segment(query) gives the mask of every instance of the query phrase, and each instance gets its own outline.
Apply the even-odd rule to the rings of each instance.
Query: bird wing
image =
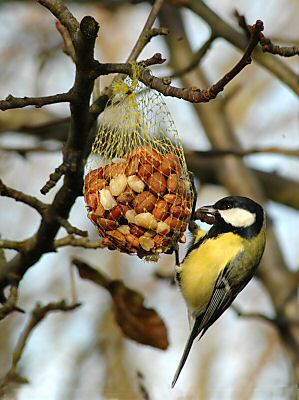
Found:
[[[172,388],[173,388],[187,359],[193,343],[196,337],[201,333],[200,339],[207,330],[220,316],[230,305],[238,293],[233,293],[230,282],[232,266],[229,265],[223,269],[217,280],[210,300],[205,311],[194,318],[194,322],[191,331],[184,349],[184,351],[174,377],[172,383]]]
[[[202,337],[207,330],[223,313],[230,305],[236,296],[239,291],[235,293],[236,292],[232,290],[232,286],[230,282],[231,274],[231,269],[228,265],[222,272],[219,276],[217,280],[210,300],[205,311],[195,319],[195,325],[197,328],[197,336],[201,333],[200,337]]]

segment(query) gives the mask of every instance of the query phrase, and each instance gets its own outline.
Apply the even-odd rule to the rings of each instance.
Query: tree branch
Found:
[[[75,234],[83,237],[87,237],[88,236],[88,232],[84,230],[82,230],[76,227],[72,226],[68,220],[62,218],[58,218],[58,220],[60,223],[62,227],[64,227],[68,234],[73,235],[71,234]]]
[[[217,37],[221,37],[223,38],[244,52],[246,45],[246,37],[233,28],[222,19],[201,0],[189,0],[183,3],[185,5],[204,20],[210,27],[213,33]],[[286,85],[289,86],[292,91],[299,95],[299,88],[297,75],[284,63],[273,55],[265,53],[260,49],[256,48],[252,56],[258,63],[264,67]]]
[[[54,245],[56,249],[66,246],[80,247],[88,249],[101,249],[107,247],[102,244],[102,240],[95,240],[93,241],[87,238],[76,238],[72,235],[69,235],[65,237],[60,239],[55,240]],[[1,239],[0,242],[1,244]]]
[[[259,182],[266,196],[273,201],[293,208],[299,210],[299,185],[297,181],[280,176],[275,173],[267,172],[254,169],[250,169],[251,172]],[[188,167],[196,176],[200,180],[202,184],[208,183],[209,184],[221,184],[218,174],[219,174],[219,164],[217,161],[216,157],[212,158],[202,157],[197,155],[196,152],[185,150],[185,153]]]
[[[65,300],[53,303],[49,303],[43,307],[38,303],[32,311],[30,318],[19,338],[17,344],[13,353],[13,357],[12,364],[10,368],[2,382],[1,381],[0,389],[4,390],[3,389],[6,385],[12,381],[19,381],[24,378],[20,377],[17,372],[17,366],[23,354],[24,349],[27,343],[30,336],[37,325],[51,312],[61,311],[66,312],[72,311],[80,306],[80,304],[66,304]]]
[[[266,38],[262,33],[260,37],[260,42],[263,52],[266,52],[285,57],[291,57],[295,55],[299,55],[299,47],[295,46],[290,46],[292,47],[286,46],[281,46],[273,44],[269,38]]]
[[[195,87],[185,88],[179,88],[172,86],[162,78],[158,78],[152,75],[150,71],[146,69],[141,73],[140,80],[147,86],[160,92],[165,96],[170,96],[180,98],[195,103],[208,102],[216,97],[232,79],[242,71],[247,65],[251,63],[251,55],[259,40],[259,34],[263,28],[263,22],[258,20],[254,26],[253,24],[250,40],[243,56],[237,64],[215,84],[210,87],[211,88],[201,90]],[[133,70],[131,64],[102,64],[98,63],[98,67],[94,69],[99,71],[102,75],[113,73],[124,73],[133,76]],[[157,53],[152,59],[156,58],[157,64],[161,59]]]
[[[60,179],[65,173],[67,169],[67,166],[64,164],[66,163],[63,163],[57,167],[54,172],[50,174],[49,179],[46,183],[40,190],[40,192],[44,195],[48,193],[51,189],[55,187],[57,183]]]
[[[71,14],[67,7],[59,0],[38,0],[38,2],[49,10],[59,21],[68,31],[71,38],[74,43],[76,40],[75,34],[78,33],[79,29],[79,24],[75,17]]]
[[[61,35],[64,43],[63,52],[70,57],[73,61],[74,62],[76,61],[75,52],[75,51],[70,35],[68,31],[59,21],[56,22],[56,27],[59,32]]]
[[[273,44],[269,38],[265,37],[263,33],[260,33],[260,44],[263,52],[267,52],[285,57],[291,57],[295,55],[299,55],[299,47],[293,46],[280,46]],[[235,13],[234,13],[238,21],[239,25],[244,31],[248,36],[249,28],[246,19],[244,15],[239,14],[239,13],[236,9]]]
[[[212,34],[207,40],[200,48],[199,50],[195,52],[193,58],[187,66],[180,69],[171,74],[170,77],[171,78],[179,77],[189,72],[198,66],[210,48],[215,38]]]
[[[15,189],[9,187],[5,185],[1,179],[0,180],[0,196],[5,196],[28,205],[29,206],[33,208],[42,216],[44,215],[49,205],[49,204],[44,203],[39,200],[35,197],[24,193]]]
[[[0,309],[0,320],[4,319],[4,318],[10,314],[15,311],[19,312],[24,313],[24,310],[23,310],[16,305],[18,298],[18,285],[12,285],[10,289],[10,292],[8,298],[3,304],[3,305]]]
[[[0,248],[3,249],[7,249],[19,251],[21,252],[22,251],[25,249],[26,241],[19,241],[3,239],[0,239]],[[3,260],[2,259],[2,264],[4,264]]]
[[[85,164],[84,150],[89,130],[89,103],[93,87],[94,79],[89,76],[94,65],[93,50],[99,27],[96,21],[91,17],[84,17],[79,26],[72,15],[60,1],[45,0],[40,2],[48,7],[60,21],[71,33],[76,55],[76,72],[75,81],[71,93],[70,103],[71,113],[70,128],[67,141],[64,148],[64,162],[71,166],[65,172],[63,185],[56,195],[53,202],[49,206],[47,210],[47,218],[42,218],[40,225],[36,234],[26,242],[26,251],[18,254],[11,260],[6,263],[1,263],[0,274],[0,289],[4,288],[11,283],[12,276],[20,280],[29,268],[37,262],[43,254],[55,250],[54,239],[60,227],[59,219],[67,219],[70,211],[78,195],[82,193],[84,162]]]
[[[163,32],[162,34],[167,34],[168,32],[167,30],[161,31],[161,28],[158,34],[156,29],[156,34],[154,35],[152,30],[150,34],[150,30],[155,21],[160,9],[162,6],[164,2],[164,0],[155,0],[150,13],[140,35],[127,60],[127,63],[132,61],[136,61],[141,52],[152,37]]]
[[[275,154],[293,157],[299,157],[299,149],[287,149],[272,147],[267,148],[260,148],[242,149],[215,149],[204,151],[197,151],[195,152],[198,157],[221,157],[229,155],[233,155],[238,157],[242,157],[250,155],[259,154]]]
[[[37,109],[45,105],[71,101],[73,96],[71,91],[68,92],[54,95],[39,97],[28,97],[18,98],[11,95],[7,96],[6,100],[0,100],[0,110],[4,111],[10,109],[21,108],[29,106],[35,106]]]

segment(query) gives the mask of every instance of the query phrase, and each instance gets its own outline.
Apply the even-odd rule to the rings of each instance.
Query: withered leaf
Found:
[[[82,279],[85,279],[90,280],[97,284],[106,288],[109,284],[110,283],[110,279],[105,275],[101,272],[95,269],[86,263],[81,260],[74,258],[72,259],[72,263],[78,270],[79,274]]]
[[[113,297],[116,321],[125,335],[131,339],[143,344],[149,345],[153,347],[165,350],[169,345],[166,326],[158,314],[154,309],[149,309],[144,306],[144,298],[140,293],[128,288],[120,281],[115,280],[110,283],[108,289]]]
[[[77,267],[80,277],[84,279],[90,280],[99,285],[107,289],[111,294],[114,304],[114,310],[116,321],[124,334],[129,338],[143,344],[164,350],[169,346],[166,326],[158,314],[154,309],[149,309],[144,306],[144,297],[138,292],[128,288],[120,281],[116,280],[112,280],[106,275],[90,266],[81,260],[77,259],[72,259],[73,265]]]

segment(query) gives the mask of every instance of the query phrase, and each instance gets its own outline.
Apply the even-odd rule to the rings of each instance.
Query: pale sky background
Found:
[[[138,369],[144,376],[144,383],[152,400],[169,399],[200,399],[199,392],[209,363],[211,369],[205,394],[208,400],[245,398],[247,394],[249,400],[292,399],[294,388],[290,386],[288,361],[273,328],[264,322],[239,318],[229,309],[200,342],[195,344],[175,389],[171,390],[170,385],[188,334],[187,310],[179,292],[167,283],[158,281],[152,275],[158,265],[146,263],[133,257],[107,251],[64,248],[56,254],[45,255],[25,276],[20,285],[20,303],[27,310],[32,309],[36,301],[47,302],[70,297],[69,257],[75,255],[106,271],[112,277],[122,278],[129,287],[139,290],[145,295],[147,304],[158,311],[167,325],[170,343],[168,351],[162,351],[138,344],[128,339],[122,340],[127,371],[134,378]],[[101,393],[105,374],[104,356],[99,353],[88,354],[88,350],[95,341],[109,340],[101,324],[112,304],[106,291],[76,276],[76,285],[82,307],[70,314],[55,313],[44,320],[33,332],[19,365],[22,371],[30,380],[30,385],[25,385],[18,391],[17,400],[66,400],[67,387],[77,384],[73,399],[99,400],[107,398]],[[244,147],[263,146],[299,147],[298,101],[293,93],[254,63],[248,69],[248,78],[242,73],[237,82],[242,82],[242,90],[230,104],[229,113]],[[14,62],[19,69],[1,80],[0,97],[4,98],[10,93],[16,96],[51,94],[68,90],[72,86],[74,67],[63,53],[47,64],[38,78],[34,56],[43,40],[35,23],[42,15],[44,22],[53,32],[53,45],[61,40],[54,26],[54,18],[37,4],[29,5],[14,3],[0,7],[1,52],[14,40],[17,48],[21,40],[28,53],[20,52]],[[144,23],[149,9],[143,4],[112,15],[105,11],[97,12],[91,7],[70,4],[70,9],[79,18],[90,13],[99,20],[101,28],[97,53],[103,61],[124,61]],[[264,21],[267,35],[292,39],[298,35],[298,2],[289,0],[289,9],[280,1],[213,1],[206,2],[233,25],[232,11],[236,7],[253,23],[257,18]],[[44,154],[32,153],[25,159],[13,153],[1,153],[0,158],[0,174],[6,184],[50,202],[57,188],[44,197],[39,192],[49,175],[61,161],[60,153]],[[272,218],[289,268],[296,269],[299,264],[299,212],[270,202],[267,210]],[[26,206],[5,198],[0,198],[0,231],[4,239],[24,239],[35,232],[40,219],[37,213]],[[205,150],[209,145],[203,131],[197,122],[191,105],[178,100],[166,99],[179,132],[184,132],[185,147]],[[247,157],[246,162],[254,167],[288,176],[299,181],[299,160],[270,154]],[[211,80],[217,79],[240,54],[225,42],[216,41],[203,63]],[[244,310],[262,312],[271,316],[271,305],[260,284],[254,280],[237,298],[237,304]],[[196,50],[208,36],[206,25],[187,11],[184,16],[188,22],[188,32]],[[87,218],[82,196],[73,207],[70,220],[76,226],[89,231],[91,238],[97,238],[95,229]],[[209,204],[226,195],[225,189],[214,186],[200,188],[198,205]],[[163,40],[154,39],[142,54],[143,59],[157,52],[168,55]],[[13,316],[12,342],[15,343],[28,316]],[[0,138],[1,145],[24,145],[23,135],[9,134]],[[71,379],[72,368],[85,353],[86,358],[75,383]],[[68,115],[68,105],[56,105],[48,108],[62,115]],[[269,354],[263,361],[263,366],[257,380],[253,379],[256,368],[267,350]],[[250,105],[241,117],[238,103],[252,98]],[[174,262],[173,257],[165,256],[160,260],[164,267],[170,268]],[[262,91],[255,97],[259,85],[265,85]],[[36,141],[32,139],[26,139],[29,145]],[[39,37],[37,43],[32,41],[33,36]],[[113,42],[118,53],[113,55]],[[8,250],[7,257],[12,257],[14,253]],[[31,29],[23,31],[26,24]]]

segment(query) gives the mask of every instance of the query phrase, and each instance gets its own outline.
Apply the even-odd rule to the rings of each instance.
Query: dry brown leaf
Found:
[[[168,339],[166,326],[158,314],[154,309],[144,307],[144,297],[138,292],[128,288],[120,280],[111,280],[101,272],[93,268],[81,260],[73,259],[72,262],[77,268],[81,278],[89,280],[107,289],[111,294],[114,304],[114,311],[116,320],[118,324],[125,336],[140,343],[164,350],[167,349],[169,344]]]
[[[144,297],[139,293],[126,287],[121,281],[112,281],[109,287],[110,292],[114,301],[114,306],[116,321],[126,336],[140,343],[164,350],[169,346],[166,326],[158,314],[154,309],[149,309],[144,306]]]

